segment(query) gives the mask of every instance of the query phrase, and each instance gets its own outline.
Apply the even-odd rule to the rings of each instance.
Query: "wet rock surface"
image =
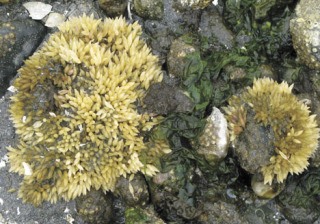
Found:
[[[4,94],[9,85],[9,81],[16,75],[17,70],[23,63],[26,58],[31,55],[41,42],[44,37],[46,30],[44,26],[40,23],[30,19],[23,20],[17,20],[6,22],[0,24],[0,78],[0,96]]]

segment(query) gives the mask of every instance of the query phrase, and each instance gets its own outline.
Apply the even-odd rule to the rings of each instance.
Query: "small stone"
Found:
[[[114,17],[118,16],[123,15],[126,9],[127,5],[127,0],[99,0],[98,2],[101,9],[103,9],[107,15],[107,16]]]
[[[282,190],[284,189],[285,185],[284,183],[278,184],[280,183],[265,184],[264,183],[263,176],[260,174],[254,174],[251,180],[251,185],[252,189],[257,196],[264,199],[270,199],[274,198],[281,193]]]
[[[167,62],[168,66],[169,74],[174,76],[177,77],[181,77],[183,74],[184,69],[186,66],[188,62],[187,56],[192,53],[197,51],[197,47],[194,46],[190,44],[185,43],[183,39],[184,38],[178,38],[172,42],[168,56]]]

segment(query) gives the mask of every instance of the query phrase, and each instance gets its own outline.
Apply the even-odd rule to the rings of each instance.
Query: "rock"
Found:
[[[163,164],[164,169],[153,177],[149,182],[152,202],[161,218],[162,218],[169,222],[174,221],[180,223],[185,223],[186,220],[192,220],[198,217],[203,211],[200,203],[197,203],[196,195],[200,194],[195,178],[195,168],[186,161],[183,162],[173,158],[168,158],[169,160],[164,161]]]
[[[180,11],[191,9],[195,10],[199,9],[203,9],[210,5],[210,3],[213,1],[211,0],[174,0],[174,7],[178,10],[182,10]]]
[[[235,150],[236,155],[242,168],[249,172],[253,174],[259,172],[261,167],[269,164],[269,160],[273,153],[273,142],[275,141],[275,137],[273,131],[271,127],[265,127],[255,123],[254,114],[249,111],[247,118],[246,127],[243,132],[239,137],[239,140],[234,144],[236,145]]]
[[[78,213],[83,219],[85,221],[90,224],[109,223],[112,217],[112,199],[111,195],[107,194],[105,194],[101,191],[94,190],[92,189],[85,195],[79,196],[81,197],[76,198],[76,208],[78,212]]]
[[[249,224],[249,222],[245,220],[241,214],[236,210],[238,210],[236,205],[222,201],[218,201],[215,203],[205,203],[204,205],[204,209],[205,211],[199,218],[200,223],[234,223]]]
[[[284,189],[285,185],[284,183],[278,184],[280,183],[265,184],[263,180],[263,176],[260,174],[254,174],[251,180],[251,185],[252,189],[257,196],[264,199],[271,199],[275,197],[280,194],[283,189]]]
[[[296,7],[296,17],[290,21],[290,30],[292,37],[293,45],[295,49],[300,60],[309,67],[313,69],[320,69],[320,38],[319,40],[320,32],[320,16],[319,12],[320,8],[319,1],[317,0],[302,0]]]
[[[119,179],[116,185],[115,191],[114,193],[118,196],[125,202],[126,206],[137,207],[137,206],[144,207],[148,204],[149,200],[149,194],[148,187],[146,181],[144,177],[141,173],[137,173],[136,175],[135,173],[132,180],[122,177]]]
[[[194,106],[194,104],[190,98],[181,90],[178,88],[167,84],[162,82],[163,83],[158,83],[151,86],[148,92],[143,101],[146,106],[146,109],[148,113],[162,114],[166,114],[174,112],[191,112]]]
[[[99,7],[105,11],[106,15],[110,17],[114,17],[118,16],[123,15],[126,9],[128,0],[99,0],[98,3],[99,3]]]
[[[184,70],[188,63],[187,59],[188,55],[198,50],[197,47],[194,46],[190,44],[185,43],[183,37],[180,37],[172,42],[169,53],[167,59],[167,63],[168,67],[169,75],[172,75],[176,77],[182,77]]]
[[[207,119],[207,123],[202,134],[200,135],[199,140],[199,145],[197,149],[197,153],[203,156],[206,160],[211,166],[216,166],[219,162],[225,158],[228,152],[229,138],[228,127],[226,118],[224,116],[218,108],[214,107],[212,113]]]
[[[225,49],[229,49],[233,47],[234,45],[234,36],[232,32],[224,25],[223,20],[219,13],[217,8],[215,7],[210,7],[210,8],[202,13],[200,22],[199,27],[199,34],[203,37],[207,38],[209,43],[210,44]]]
[[[133,0],[133,4],[134,10],[139,16],[144,18],[147,19],[160,19],[163,17],[164,11],[163,0]]]
[[[320,185],[320,181],[319,168],[315,169],[309,169],[309,171],[299,176],[293,176],[289,178],[288,184],[284,191],[277,197],[277,202],[281,208],[280,210],[288,220],[292,223],[317,223],[315,222],[320,216],[320,212],[319,205],[320,207],[319,197],[320,191],[319,187]]]
[[[143,209],[142,209],[138,207],[131,207],[126,209],[125,214],[125,220],[127,224],[149,223],[158,224],[165,224],[165,223],[162,219],[158,218],[155,212],[151,206],[147,207],[149,208]]]
[[[17,70],[23,63],[24,59],[31,55],[38,46],[42,40],[46,32],[45,27],[39,23],[35,21],[30,19],[24,20],[17,20],[5,23],[0,24],[0,96],[3,95],[9,84],[10,79],[16,74]]]

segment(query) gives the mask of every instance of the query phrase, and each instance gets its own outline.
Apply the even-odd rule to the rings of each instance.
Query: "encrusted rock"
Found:
[[[172,75],[176,77],[180,77],[184,74],[184,69],[187,65],[188,61],[187,56],[192,53],[198,50],[197,47],[194,46],[185,42],[183,38],[184,37],[182,37],[173,41],[170,47],[170,49],[167,60],[168,70],[170,75]]]
[[[290,21],[290,29],[292,37],[294,47],[300,60],[304,63],[309,67],[315,69],[319,69],[320,67],[320,15],[319,13],[320,9],[320,5],[318,0],[301,0],[296,7],[296,17]]]
[[[151,86],[146,96],[143,101],[146,105],[146,109],[149,113],[162,114],[167,114],[173,112],[191,112],[194,107],[194,104],[190,98],[180,89],[174,86],[171,86],[163,82],[157,83]]]
[[[218,164],[222,160],[224,159],[228,151],[229,137],[227,121],[223,114],[222,114],[218,108],[214,107],[212,113],[207,119],[207,123],[205,127],[203,132],[199,138],[199,145],[197,150],[198,154],[203,155],[209,164],[213,166]]]
[[[178,9],[179,10],[197,9],[203,9],[208,6],[209,6],[212,1],[213,0],[174,0],[174,7]]]
[[[129,178],[120,177],[116,185],[114,193],[118,196],[124,201],[127,206],[136,207],[136,206],[145,207],[149,201],[149,194],[148,187],[146,181],[144,177],[140,172]]]
[[[161,19],[163,16],[164,11],[163,0],[133,0],[134,10],[137,14],[138,15],[146,19]]]
[[[100,8],[102,8],[104,10],[107,16],[112,17],[123,15],[126,9],[128,0],[100,0],[98,1]]]
[[[79,214],[82,218],[85,221],[90,224],[100,224],[109,223],[112,217],[112,211],[113,213],[112,204],[112,199],[111,195],[107,194],[104,194],[102,191],[92,190],[87,194],[79,197],[75,200],[76,202],[76,208]]]

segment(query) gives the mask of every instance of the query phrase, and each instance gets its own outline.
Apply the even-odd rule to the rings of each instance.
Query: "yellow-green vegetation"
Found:
[[[163,153],[170,151],[167,144],[159,140],[149,141],[144,140],[145,133],[151,130],[153,126],[159,123],[161,118],[139,113],[138,108],[143,107],[141,101],[150,85],[161,81],[162,75],[157,57],[151,54],[150,50],[140,38],[141,28],[138,23],[127,24],[124,18],[97,20],[87,16],[73,18],[60,26],[59,31],[51,35],[48,41],[26,61],[24,66],[19,71],[19,77],[12,83],[18,92],[12,97],[10,108],[11,117],[20,142],[14,147],[8,147],[11,167],[10,171],[16,172],[24,176],[18,195],[25,201],[38,205],[44,200],[55,202],[60,198],[67,200],[83,195],[92,188],[113,191],[118,177],[136,173],[140,171],[147,175],[154,175],[157,170],[154,163]]]
[[[249,112],[254,114],[254,120],[258,125],[266,127],[270,126],[274,132],[273,153],[270,157],[270,162],[266,165],[261,167],[261,171],[264,177],[264,184],[270,183],[275,179],[280,183],[284,181],[289,173],[300,174],[308,165],[308,159],[317,149],[319,133],[315,119],[315,115],[311,115],[308,107],[297,99],[292,93],[293,85],[289,86],[286,82],[278,83],[269,78],[262,78],[254,81],[253,87],[249,88],[238,96],[233,96],[229,101],[229,106],[226,108],[227,118],[231,135],[231,140],[235,141],[246,128],[246,117]],[[267,150],[262,148],[260,150]]]

